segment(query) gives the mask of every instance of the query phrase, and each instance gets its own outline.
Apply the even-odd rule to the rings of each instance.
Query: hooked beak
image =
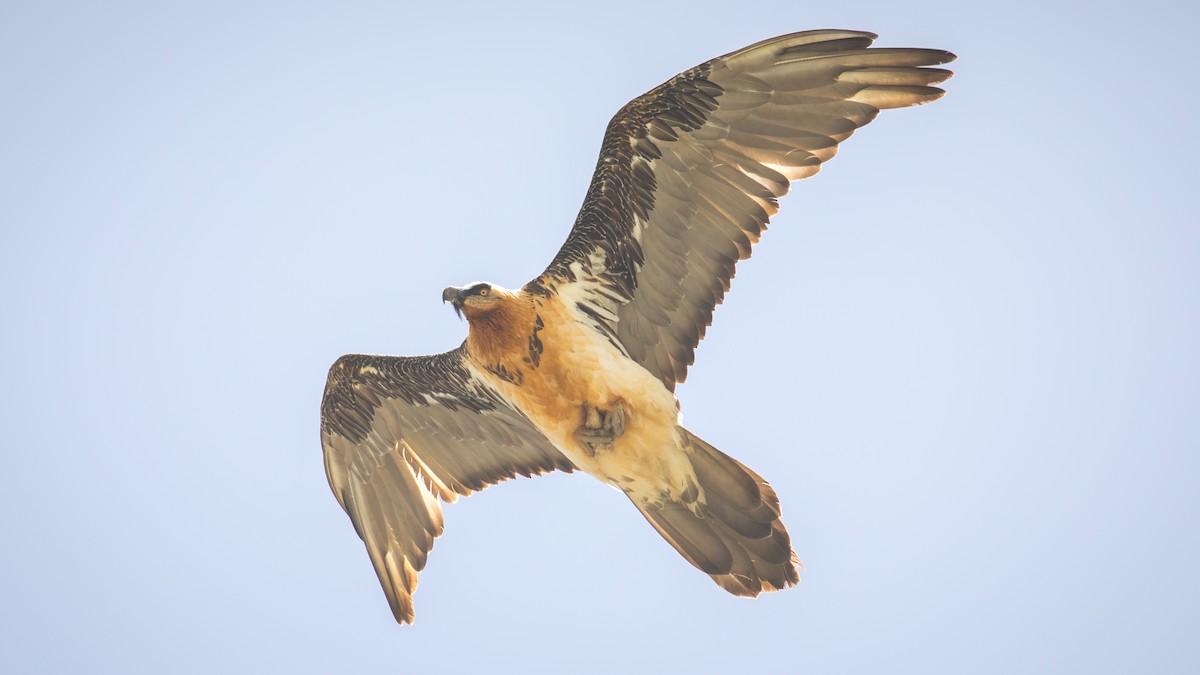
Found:
[[[462,293],[464,289],[452,286],[444,289],[442,296],[443,303],[450,302],[459,318],[462,319]]]

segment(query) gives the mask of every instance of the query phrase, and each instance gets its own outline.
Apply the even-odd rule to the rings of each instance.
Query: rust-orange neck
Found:
[[[464,308],[464,313],[470,324],[470,329],[467,341],[468,353],[485,367],[500,364],[516,368],[528,355],[529,339],[535,319],[532,298],[520,292],[494,291],[497,295],[488,310],[470,309]]]

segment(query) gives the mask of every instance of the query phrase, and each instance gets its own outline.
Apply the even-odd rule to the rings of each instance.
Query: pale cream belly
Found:
[[[682,495],[696,480],[685,450],[677,437],[678,407],[675,397],[659,380],[588,327],[579,324],[560,307],[539,307],[546,327],[539,334],[544,347],[538,367],[525,369],[519,386],[485,372],[479,374],[490,382],[530,418],[549,440],[580,469],[619,488],[637,499],[655,501],[669,495]],[[584,404],[604,410],[622,404],[626,414],[624,433],[614,440],[612,447],[592,454],[576,437],[576,430],[584,423]]]

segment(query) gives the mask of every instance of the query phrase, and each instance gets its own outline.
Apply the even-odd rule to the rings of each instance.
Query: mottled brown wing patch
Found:
[[[443,520],[438,498],[449,501],[517,475],[529,476],[555,470],[571,471],[575,468],[527,419],[476,378],[464,367],[462,347],[444,354],[416,357],[345,355],[331,367],[322,404],[322,435],[327,475],[331,487],[365,545],[398,623],[413,622],[412,594],[435,538],[443,532]]]
[[[792,181],[811,176],[836,153],[838,145],[883,109],[916,105],[939,98],[944,92],[933,85],[950,78],[950,71],[929,67],[950,62],[955,56],[940,50],[868,48],[876,36],[864,32],[829,30],[798,33],[764,41],[690,69],[624,106],[608,125],[592,183],[571,234],[545,272],[525,287],[534,293],[562,293],[598,330],[671,388],[683,379],[715,310],[728,290],[738,261],[747,258]]]

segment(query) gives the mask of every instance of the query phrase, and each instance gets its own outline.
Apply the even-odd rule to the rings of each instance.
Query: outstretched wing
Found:
[[[577,306],[613,343],[671,387],[684,380],[695,350],[731,282],[737,261],[747,258],[791,182],[813,175],[837,152],[838,144],[885,109],[917,105],[937,99],[945,92],[932,86],[951,77],[951,71],[928,67],[953,61],[954,55],[941,50],[867,48],[876,36],[865,32],[823,30],[798,33],[768,40],[694,67],[628,104],[609,123],[593,180],[571,234],[546,271],[526,287],[534,292],[557,293]]]
[[[517,475],[530,476],[558,469],[570,472],[574,468],[527,419],[474,377],[464,364],[463,347],[444,354],[415,357],[349,355],[341,357],[330,370],[322,404],[322,436],[327,476],[332,489],[362,538],[398,623],[413,622],[412,594],[435,538],[443,532],[443,519],[437,497],[448,502]]]

